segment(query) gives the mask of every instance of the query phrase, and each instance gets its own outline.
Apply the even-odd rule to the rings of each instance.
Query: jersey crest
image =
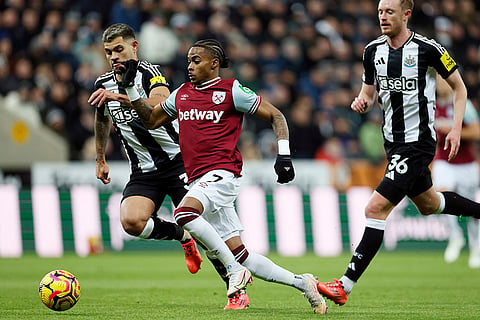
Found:
[[[222,91],[214,91],[212,95],[212,100],[215,104],[219,104],[223,102],[224,101],[226,96],[226,92]]]
[[[404,66],[410,68],[415,67],[417,65],[415,56],[410,55],[406,57],[405,56],[404,62]]]

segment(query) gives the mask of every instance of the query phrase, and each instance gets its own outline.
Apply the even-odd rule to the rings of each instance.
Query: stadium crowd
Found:
[[[333,164],[347,163],[353,159],[366,159],[370,163],[382,162],[384,158],[382,144],[371,141],[381,141],[381,120],[380,109],[361,116],[350,110],[350,104],[360,88],[362,72],[362,55],[364,46],[380,34],[376,14],[377,0],[303,0],[69,0],[7,0],[0,3],[0,106],[13,110],[35,125],[46,125],[69,141],[71,160],[90,160],[95,158],[93,138],[94,111],[87,101],[96,77],[107,70],[101,37],[105,27],[112,23],[123,22],[133,27],[141,44],[139,57],[164,66],[172,90],[185,81],[186,50],[198,39],[214,37],[223,42],[233,63],[232,68],[222,72],[224,78],[234,77],[269,100],[287,115],[291,134],[292,156],[298,159],[325,159]],[[449,50],[459,65],[473,103],[480,108],[480,4],[473,0],[416,0],[410,25],[418,32],[436,39]],[[240,147],[246,159],[274,158],[276,154],[275,138],[266,124],[251,117],[246,117]],[[113,135],[108,156],[111,160],[124,158],[118,141]]]

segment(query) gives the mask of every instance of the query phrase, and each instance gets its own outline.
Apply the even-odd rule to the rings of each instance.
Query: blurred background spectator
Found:
[[[381,142],[379,113],[359,115],[350,111],[349,104],[360,89],[362,72],[362,55],[365,44],[379,36],[376,0],[319,1],[315,0],[215,0],[72,0],[50,0],[40,1],[8,0],[0,3],[0,104],[10,109],[18,108],[29,121],[49,127],[70,142],[70,160],[87,160],[92,157],[93,111],[86,101],[96,77],[107,70],[101,38],[104,28],[111,23],[124,22],[134,27],[141,45],[140,57],[162,65],[173,90],[186,80],[185,73],[186,53],[191,43],[201,38],[214,37],[223,42],[232,61],[232,68],[222,71],[222,77],[234,77],[271,101],[287,115],[292,137],[291,148],[294,158],[326,160],[343,172],[359,163],[382,164],[385,156],[377,148]],[[478,109],[480,102],[480,3],[473,0],[417,0],[410,23],[415,30],[437,40],[446,47],[457,61],[468,88],[468,96]],[[254,117],[246,116],[239,145],[247,159],[273,158],[276,151],[275,140],[269,132],[268,124],[256,121]],[[110,156],[116,159],[123,158],[118,140],[112,137]],[[349,182],[341,181],[336,184],[345,185]]]

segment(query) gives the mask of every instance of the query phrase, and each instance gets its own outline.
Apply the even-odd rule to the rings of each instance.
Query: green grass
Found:
[[[116,253],[109,252],[96,256],[80,258],[70,253],[60,259],[45,259],[29,253],[18,259],[0,259],[0,319],[77,319],[109,320],[196,319],[310,319],[317,318],[342,319],[480,319],[480,270],[470,270],[467,264],[468,254],[464,252],[458,262],[446,265],[443,261],[443,251],[414,251],[380,252],[353,291],[346,305],[340,307],[327,300],[329,312],[326,316],[313,314],[307,302],[296,289],[256,279],[249,288],[250,308],[242,311],[222,310],[226,302],[224,283],[218,278],[210,263],[205,260],[200,272],[194,276],[188,273],[180,251],[166,252],[141,251]],[[70,310],[62,312],[51,311],[41,303],[38,293],[38,284],[44,274],[54,269],[65,269],[78,276],[81,286],[81,298],[78,304]],[[321,258],[310,254],[300,258],[287,258],[276,255],[269,255],[272,260],[297,273],[312,272],[324,281],[341,276],[349,259],[349,254],[334,258]]]

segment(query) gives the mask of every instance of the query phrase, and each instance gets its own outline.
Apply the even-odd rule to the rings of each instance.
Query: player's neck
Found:
[[[388,42],[391,47],[395,49],[397,49],[403,46],[407,41],[410,37],[412,33],[413,32],[406,28],[405,28],[398,34],[392,37],[388,37]]]

